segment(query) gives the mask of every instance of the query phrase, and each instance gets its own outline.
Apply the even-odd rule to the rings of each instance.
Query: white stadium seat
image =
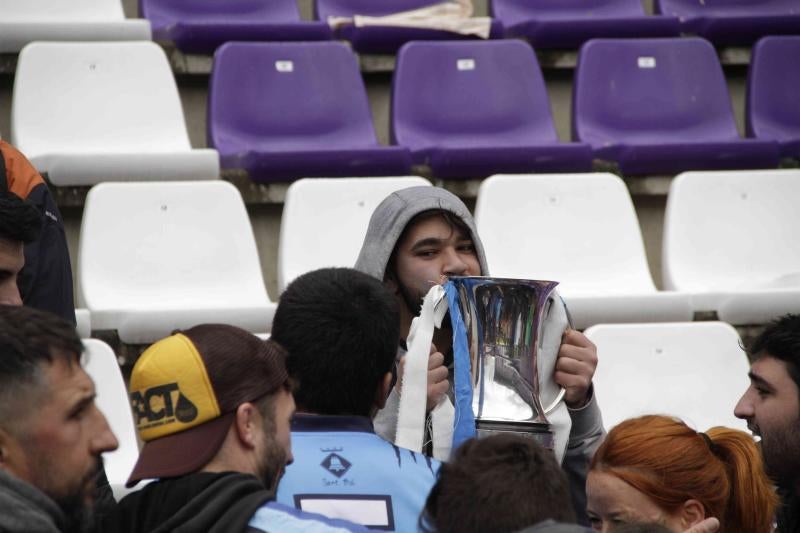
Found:
[[[651,277],[636,213],[626,186],[620,178],[606,173],[589,174],[497,175],[485,180],[480,186],[475,213],[476,222],[489,262],[491,275],[501,277],[552,280],[560,282],[558,289],[569,307],[576,328],[581,329],[597,323],[678,321],[691,320],[692,316],[688,295],[658,291]]]
[[[734,417],[733,412],[736,403],[749,385],[748,375],[749,363],[736,330],[728,324],[720,322],[692,322],[685,323],[633,324],[596,325],[586,330],[586,334],[597,346],[599,363],[593,381],[597,400],[602,407],[604,426],[609,429],[625,419],[646,414],[661,414],[679,417],[700,432],[714,426],[724,426],[746,430],[746,423]]]
[[[797,236],[800,225],[800,170],[686,172],[676,177],[670,187],[665,215],[662,259],[665,287],[692,293],[694,311],[716,311],[719,319],[737,325],[762,324],[788,312],[800,313],[800,241]]]
[[[133,418],[126,388],[120,368],[113,350],[105,342],[95,339],[82,339],[85,351],[82,358],[84,368],[94,382],[96,393],[96,403],[99,409],[105,416],[119,443],[117,450],[103,454],[105,473],[117,501],[132,489],[125,489],[125,484],[138,458],[139,451]]]
[[[91,315],[88,309],[82,308],[75,308],[76,326],[76,333],[82,338],[89,338],[91,335]]]
[[[219,158],[216,150],[191,148],[177,86],[164,51],[153,42],[64,43],[36,42],[25,47],[19,57],[13,90],[11,140],[52,183],[58,186],[90,185],[104,181],[141,180],[189,180],[219,178]]]
[[[116,0],[0,0],[0,53],[17,53],[27,44],[34,41],[87,41],[110,40],[151,40],[151,30],[149,22],[143,19],[126,19],[123,10],[122,1]]]
[[[79,259],[79,293],[83,305],[90,310],[93,330],[117,330],[121,341],[132,344],[149,343],[169,335],[175,328],[187,328],[200,323],[225,323],[235,325],[255,333],[269,331],[275,306],[269,299],[264,283],[253,232],[244,203],[237,189],[228,182],[217,180],[204,182],[108,183],[97,185],[87,195],[82,223]]]
[[[403,177],[347,178],[307,178],[296,181],[288,189],[282,214],[278,258],[278,287],[281,293],[293,279],[306,272],[320,268],[335,266],[352,267],[355,263],[365,235],[370,217],[380,202],[392,192],[408,187],[431,185],[429,181],[419,177]]]

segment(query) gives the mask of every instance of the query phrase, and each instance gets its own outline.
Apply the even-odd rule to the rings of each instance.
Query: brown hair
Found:
[[[673,513],[687,500],[696,498],[703,506],[707,517],[717,517],[720,521],[720,531],[770,532],[778,498],[772,485],[765,473],[760,454],[752,438],[744,432],[722,427],[714,427],[705,434],[696,432],[680,420],[664,416],[649,415],[624,421],[611,430],[593,458],[589,469],[613,475],[646,495],[665,511]]]

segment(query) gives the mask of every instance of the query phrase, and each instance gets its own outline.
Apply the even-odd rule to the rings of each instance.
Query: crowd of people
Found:
[[[455,195],[436,187],[414,187],[390,194],[373,213],[355,268],[326,268],[300,275],[281,295],[268,341],[224,323],[197,325],[155,342],[142,353],[131,372],[128,395],[142,447],[127,484],[136,490],[116,502],[104,477],[102,455],[119,445],[95,401],[95,385],[82,367],[83,348],[74,325],[69,261],[59,215],[43,181],[38,181],[14,147],[0,142],[7,180],[0,190],[0,531],[203,532],[381,531],[470,532],[772,532],[800,532],[800,315],[787,315],[768,325],[748,349],[751,358],[750,385],[733,409],[754,434],[719,426],[699,433],[677,418],[657,414],[626,420],[606,433],[592,382],[598,359],[597,349],[583,333],[567,328],[560,340],[553,379],[566,390],[564,397],[572,423],[563,460],[525,435],[506,433],[465,441],[445,462],[395,444],[409,328],[429,287],[455,275],[489,275],[488,262],[469,210]],[[446,322],[435,332],[427,369],[427,413],[453,392],[452,332]],[[19,197],[38,188],[39,204]]]

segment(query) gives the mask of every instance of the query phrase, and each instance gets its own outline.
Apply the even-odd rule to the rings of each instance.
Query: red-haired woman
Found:
[[[764,471],[760,454],[751,436],[741,431],[720,427],[713,428],[706,433],[698,433],[679,420],[664,416],[644,416],[622,422],[611,430],[593,458],[587,482],[587,509],[594,531],[611,531],[616,524],[631,522],[660,524],[675,532],[681,532],[709,517],[716,517],[720,522],[719,532],[736,533],[768,533],[772,531],[773,519],[778,502],[774,488]]]

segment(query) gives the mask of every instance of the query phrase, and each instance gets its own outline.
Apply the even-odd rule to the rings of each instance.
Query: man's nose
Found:
[[[469,266],[460,256],[455,249],[448,249],[446,252],[446,258],[444,272],[445,275],[455,275],[459,276],[465,274],[469,267]]]
[[[738,418],[743,419],[747,419],[753,416],[752,402],[749,399],[748,392],[745,392],[739,400],[736,405],[734,409],[734,415]]]
[[[97,426],[97,430],[92,441],[92,452],[98,454],[115,450],[119,447],[119,443],[116,437],[110,428],[104,415],[98,410],[97,413],[100,418],[99,422]]]
[[[20,293],[18,288],[16,282],[9,282],[11,283],[6,283],[0,286],[0,304],[6,305],[19,306],[23,305]]]

